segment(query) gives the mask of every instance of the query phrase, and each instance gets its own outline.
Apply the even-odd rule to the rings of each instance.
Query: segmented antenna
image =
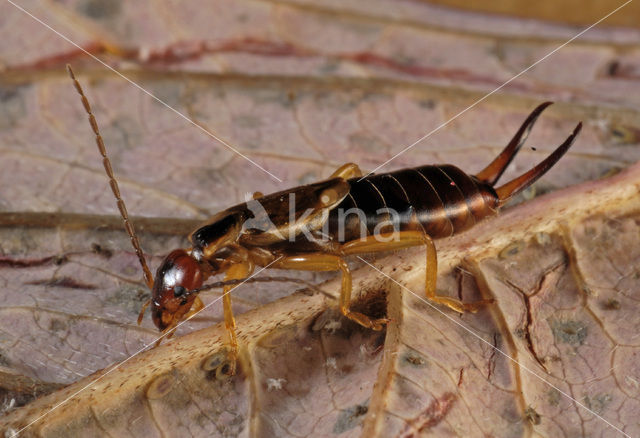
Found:
[[[141,265],[145,281],[150,290],[153,286],[153,276],[147,264],[137,236],[134,228],[129,218],[125,204],[120,194],[119,188],[112,169],[111,163],[107,155],[106,149],[98,127],[97,122],[93,114],[89,103],[80,84],[72,71],[71,66],[67,64],[67,70],[72,80],[77,91],[81,97],[81,101],[88,116],[89,121],[95,135],[96,141],[99,151],[103,158],[103,164],[108,177],[111,189],[117,201],[117,205],[124,223],[125,229],[129,236],[133,247]]]

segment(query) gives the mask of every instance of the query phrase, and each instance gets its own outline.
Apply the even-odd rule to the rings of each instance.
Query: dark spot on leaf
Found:
[[[0,102],[4,103],[10,100],[15,98],[19,95],[18,91],[14,88],[9,88],[1,87],[0,90]]]
[[[500,251],[499,255],[497,256],[501,259],[505,259],[516,255],[522,250],[524,246],[524,242],[520,241],[518,241],[509,245]]]
[[[567,320],[568,321],[552,320],[550,325],[556,341],[576,346],[583,344],[587,334],[587,328],[585,324],[579,321]]]
[[[230,364],[227,362],[220,367],[219,368],[219,377],[222,376],[230,376],[230,372],[231,368]]]
[[[559,404],[561,395],[559,391],[555,389],[552,389],[548,391],[547,395],[548,401],[551,406],[556,406]]]
[[[425,100],[420,100],[418,101],[418,105],[422,108],[428,109],[432,109],[435,108],[435,103],[433,100],[429,99]]]
[[[66,255],[62,255],[60,256],[54,256],[52,260],[53,262],[56,266],[60,266],[68,262],[68,258]]]
[[[340,63],[332,60],[329,60],[318,67],[318,72],[324,75],[331,73],[335,73],[338,69],[340,65]]]
[[[95,254],[99,255],[108,259],[112,257],[113,253],[110,249],[104,247],[97,243],[93,243],[91,246],[92,250]]]
[[[262,120],[257,117],[253,115],[239,115],[234,118],[232,122],[234,127],[241,129],[245,128],[248,129],[255,129],[259,128],[262,124]]]
[[[0,365],[3,366],[8,367],[12,364],[10,362],[2,352],[0,352]]]
[[[49,327],[50,331],[55,332],[57,332],[66,331],[68,327],[67,326],[66,322],[62,320],[53,318],[50,322]]]
[[[78,5],[77,10],[81,13],[93,19],[110,19],[115,17],[120,14],[122,7],[121,0],[113,0],[109,1],[97,0],[86,0],[86,1]]]
[[[620,309],[621,305],[619,301],[615,299],[611,298],[602,303],[601,306],[603,310],[616,310]]]
[[[620,125],[613,125],[610,130],[610,135],[611,133],[613,143],[620,145],[634,145],[638,143],[640,135],[640,130],[632,126]]]
[[[602,414],[606,407],[612,400],[611,395],[607,394],[597,394],[593,396],[584,396],[583,401],[584,405],[598,414]]]
[[[524,413],[525,417],[531,424],[535,425],[539,425],[541,422],[541,417],[532,406],[528,406]]]
[[[403,361],[411,366],[418,368],[422,368],[426,366],[426,360],[417,353],[413,351],[409,352],[407,352],[403,357]]]
[[[115,117],[112,121],[106,128],[104,134],[104,139],[105,143],[110,144],[118,143],[124,149],[130,150],[135,148],[141,141],[143,134],[141,127],[133,121],[127,118],[121,117]],[[118,155],[113,154],[115,159],[119,159]]]
[[[132,314],[137,314],[140,310],[143,302],[147,301],[150,297],[150,291],[137,288],[133,288],[126,286],[117,291],[106,299],[106,303],[116,305],[121,308],[125,309]]]
[[[195,418],[194,421],[200,428],[206,428],[208,424],[209,424],[211,420],[210,419],[204,412],[200,412]]]
[[[220,366],[224,362],[226,358],[226,353],[218,352],[208,357],[203,361],[201,366],[203,370],[208,371],[214,370]]]
[[[362,421],[364,416],[368,411],[368,407],[369,401],[367,400],[362,404],[356,405],[347,409],[340,411],[332,432],[337,435],[341,434],[358,426]]]
[[[17,87],[8,87],[0,86],[0,130],[5,130],[15,125],[19,121],[25,118],[27,110],[25,105],[23,93],[20,92],[21,88]]]
[[[412,66],[417,64],[417,59],[413,57],[404,55],[405,54],[394,54],[391,61],[396,63],[399,67],[403,67]]]
[[[596,230],[594,227],[588,226],[589,227],[585,227],[584,231],[585,235],[591,237],[596,235]]]
[[[206,373],[206,378],[211,381],[222,381],[230,379],[231,365],[228,359],[228,355],[226,351],[221,351],[210,356],[202,362],[201,367]]]
[[[619,174],[623,169],[621,166],[617,166],[615,165],[609,167],[605,169],[600,172],[599,178],[605,178]]]
[[[175,378],[171,374],[167,373],[159,376],[153,380],[147,389],[146,393],[147,399],[158,399],[163,397],[168,394],[171,390],[175,382]]]

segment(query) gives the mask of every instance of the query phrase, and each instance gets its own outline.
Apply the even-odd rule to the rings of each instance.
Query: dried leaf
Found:
[[[297,293],[239,316],[239,337],[243,346],[240,374],[230,379],[225,373],[225,334],[220,324],[202,329],[94,374],[4,417],[3,425],[16,431],[71,396],[63,405],[28,429],[30,434],[114,434],[149,435],[163,433],[272,435],[345,433],[384,436],[406,436],[418,433],[446,434],[458,430],[480,430],[486,435],[521,436],[534,430],[544,434],[583,434],[583,428],[610,434],[610,428],[596,414],[633,434],[636,386],[633,339],[638,327],[618,327],[620,319],[637,326],[636,309],[640,260],[638,240],[640,166],[636,165],[618,176],[566,190],[529,202],[440,245],[440,288],[467,301],[493,297],[497,301],[476,314],[461,315],[429,305],[421,297],[424,278],[423,252],[413,249],[373,263],[394,280],[387,280],[376,270],[365,267],[356,272],[354,280],[362,309],[372,315],[383,311],[386,295],[391,322],[385,336],[347,322],[336,311],[335,302],[322,294]],[[58,341],[57,349],[78,342],[79,332],[91,337],[81,345],[95,345],[101,323],[88,328],[80,318],[56,319],[48,312],[30,310],[28,314],[54,333],[63,330],[67,337]],[[133,327],[110,328],[105,344],[124,343]],[[336,279],[323,287],[335,293],[339,288]]]
[[[309,290],[289,296],[295,287],[277,282],[234,290],[234,304],[238,320],[243,349],[241,372],[231,380],[224,374],[224,334],[217,305],[183,328],[173,342],[127,360],[158,335],[148,318],[140,328],[134,323],[146,294],[136,260],[114,214],[115,210],[83,110],[63,68],[71,61],[93,105],[131,214],[171,218],[136,222],[154,268],[170,249],[186,245],[184,236],[200,220],[258,190],[266,193],[324,178],[344,162],[355,161],[367,170],[377,167],[575,35],[574,27],[456,12],[421,3],[359,2],[217,2],[211,5],[80,0],[21,6],[113,66],[283,181],[276,180],[103,68],[10,4],[0,5],[2,84],[0,88],[0,210],[19,214],[0,214],[0,276],[4,287],[0,323],[0,393],[4,398],[0,428],[9,436],[97,378],[101,379],[25,430],[22,435],[201,436],[280,436],[547,435],[605,435],[615,433],[596,414],[634,436],[640,375],[633,336],[638,330],[638,166],[610,180],[588,184],[523,205],[456,238],[439,242],[439,290],[469,300],[492,298],[497,301],[476,314],[457,315],[445,309],[430,307],[403,288],[422,294],[425,258],[421,250],[403,251],[381,260],[367,259],[401,284],[395,283],[362,262],[354,277],[359,308],[372,316],[386,313],[394,320],[385,333],[367,331],[341,318],[331,297]],[[544,114],[505,180],[537,163],[582,120],[586,127],[571,151],[526,197],[615,173],[639,159],[638,30],[594,28],[400,156],[382,170],[448,161],[474,173],[499,151],[534,106],[544,100],[560,101]],[[331,296],[339,290],[334,279],[320,287]],[[317,282],[326,276],[286,273]],[[515,365],[493,347],[519,361]],[[455,323],[473,329],[481,340]]]

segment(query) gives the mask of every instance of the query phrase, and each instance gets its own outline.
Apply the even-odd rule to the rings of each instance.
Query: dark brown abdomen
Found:
[[[491,187],[481,183],[454,166],[448,165],[440,165],[404,169],[389,173],[368,176],[362,179],[356,178],[350,179],[351,189],[349,194],[331,213],[329,219],[329,234],[336,240],[343,242],[361,238],[361,227],[369,235],[392,229],[382,226],[384,220],[393,219],[395,230],[423,229],[432,238],[447,237],[469,228],[484,217],[494,214],[497,196]],[[361,211],[360,216],[356,212]]]

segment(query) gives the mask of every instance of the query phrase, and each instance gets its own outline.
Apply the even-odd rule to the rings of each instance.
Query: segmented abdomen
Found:
[[[331,213],[329,219],[329,230],[333,238],[343,242],[360,238],[365,227],[368,235],[391,230],[389,220],[393,223],[394,229],[402,231],[422,228],[432,238],[446,237],[469,228],[481,219],[494,213],[493,207],[498,198],[492,188],[479,182],[452,165],[431,165],[400,170],[394,172],[350,179],[351,189],[349,194]]]

